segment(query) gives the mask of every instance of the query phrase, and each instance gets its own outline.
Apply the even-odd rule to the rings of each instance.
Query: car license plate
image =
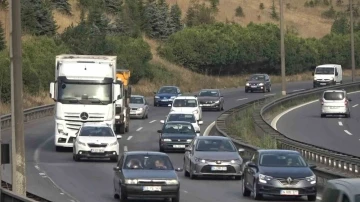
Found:
[[[203,104],[203,106],[212,106],[209,104]]]
[[[257,88],[257,86],[250,86],[253,88]]]
[[[300,193],[296,190],[281,190],[281,193],[279,194],[284,195],[297,195]]]
[[[320,85],[326,85],[326,83],[320,83]]]
[[[91,152],[94,153],[104,153],[104,149],[91,149]]]
[[[210,169],[213,171],[226,171],[227,169],[227,167],[220,167],[214,166]]]
[[[143,191],[162,191],[161,186],[144,186],[143,189]]]
[[[170,100],[167,99],[163,99],[162,102],[166,102]]]
[[[174,148],[185,148],[187,146],[183,145],[173,145]]]

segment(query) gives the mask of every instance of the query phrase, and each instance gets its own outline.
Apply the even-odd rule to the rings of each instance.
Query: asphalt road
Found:
[[[321,106],[318,101],[295,109],[284,115],[279,119],[276,125],[277,129],[289,137],[303,142],[310,143],[314,145],[344,153],[351,155],[360,156],[360,152],[359,148],[360,144],[360,137],[357,131],[359,131],[360,127],[359,123],[360,117],[360,93],[349,94],[349,97],[353,100],[350,103],[351,118],[345,118],[342,116],[329,116],[326,118],[321,118],[320,115]]]
[[[116,201],[113,197],[113,168],[116,164],[102,161],[73,162],[71,151],[65,152],[55,152],[52,132],[53,134],[54,122],[53,117],[49,117],[25,124],[26,150],[26,162],[28,191],[38,195],[43,196],[55,202],[71,201],[92,202],[97,202]],[[181,201],[186,201],[190,202],[195,201],[212,202],[225,201],[230,202],[239,200],[245,202],[252,201],[251,199],[242,197],[241,190],[241,181],[216,179],[192,180],[184,177],[183,173],[179,173],[179,177],[181,182]],[[129,134],[124,135],[120,141],[121,151],[143,150],[158,151],[158,135],[156,131],[161,128],[160,120],[165,118],[169,111],[169,107],[150,107],[149,119],[143,120],[132,120]],[[280,85],[273,85],[272,92],[268,93],[244,93],[244,88],[230,89],[222,90],[225,100],[225,110],[247,102],[256,99],[281,93]],[[203,117],[204,125],[201,126],[201,132],[204,132],[207,126],[213,122],[222,113],[215,111],[203,111]],[[288,92],[297,91],[310,88],[312,87],[312,81],[304,82],[288,83]],[[175,167],[182,167],[183,159],[183,153],[168,153]],[[307,201],[304,199],[277,199],[271,198],[264,201]],[[10,168],[7,166],[4,172],[5,180],[10,180]],[[10,130],[2,132],[6,142],[10,140]],[[212,129],[210,133],[215,132]]]

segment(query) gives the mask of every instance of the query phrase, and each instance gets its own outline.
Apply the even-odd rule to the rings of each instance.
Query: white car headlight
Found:
[[[164,142],[170,142],[172,140],[170,139],[163,139]]]
[[[87,145],[83,142],[82,142],[78,139],[76,140],[77,144],[85,146]]]
[[[193,140],[191,139],[187,139],[187,142],[191,142]]]
[[[157,97],[157,99],[161,97],[157,96],[155,96],[156,99]]]
[[[242,164],[242,160],[238,159],[234,159],[236,160],[231,160],[230,163],[235,164]]]
[[[220,101],[219,100],[215,102],[217,105]]]
[[[273,179],[273,177],[264,175],[263,174],[259,174],[259,182],[263,183],[267,183],[267,181],[269,181]]]
[[[251,84],[247,83],[246,82],[246,86],[249,86]]]
[[[142,111],[144,109],[142,108],[138,108],[137,111]]]
[[[207,162],[205,160],[200,158],[194,157],[195,162],[199,162],[203,163]]]
[[[305,181],[307,181],[311,183],[311,184],[315,184],[316,182],[316,176],[314,175],[312,176],[304,178],[307,180]]]
[[[120,119],[120,115],[116,115],[115,118],[116,119]]]
[[[137,184],[138,182],[138,180],[136,179],[125,179],[125,184]]]
[[[264,84],[265,83],[260,83],[259,86],[263,86]]]
[[[109,146],[114,146],[118,144],[118,143],[117,139],[115,142],[109,144]]]
[[[179,184],[178,180],[166,180],[166,184],[169,185],[174,185]]]

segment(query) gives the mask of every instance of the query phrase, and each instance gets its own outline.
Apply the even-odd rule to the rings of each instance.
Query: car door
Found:
[[[119,192],[121,188],[121,186],[120,186],[122,182],[123,176],[122,176],[123,174],[121,170],[119,171],[114,171],[114,188],[117,193],[119,193]],[[117,164],[117,167],[122,168],[123,163],[124,159],[124,155],[123,154]]]
[[[248,168],[248,182],[251,187],[252,188],[254,184],[255,178],[255,174],[256,176],[257,170],[255,168],[249,167]],[[252,163],[258,166],[259,164],[258,165],[259,154],[257,153],[256,152],[251,160],[251,164]]]
[[[195,137],[189,145],[189,149],[190,147],[191,151],[186,151],[184,155],[184,160],[185,168],[186,170],[190,170],[190,164],[193,151],[197,141]]]

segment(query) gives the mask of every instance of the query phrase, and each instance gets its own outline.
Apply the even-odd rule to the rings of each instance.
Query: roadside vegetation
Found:
[[[83,54],[96,54],[117,55],[119,68],[131,69],[131,82],[135,93],[149,95],[162,85],[178,85],[185,93],[203,88],[225,88],[243,86],[248,74],[260,72],[271,74],[273,83],[279,82],[280,62],[279,51],[278,4],[271,1],[256,0],[240,2],[233,0],[227,2],[218,0],[105,0],[22,0],[23,55],[24,101],[26,107],[52,103],[47,96],[49,82],[54,79],[54,65],[55,56],[62,53]],[[286,2],[286,12],[294,15],[287,15],[286,58],[288,81],[311,80],[311,69],[319,63],[339,63],[348,69],[350,61],[349,23],[346,5],[329,0],[328,2],[317,0],[306,1],[305,0]],[[0,6],[0,85],[2,100],[0,113],[8,113],[10,96],[10,63],[8,50],[9,26],[8,16],[9,12],[8,1],[4,0]],[[309,18],[313,20],[307,24],[307,34],[327,26],[327,34],[313,34],[313,38],[301,38],[308,37],[300,23]],[[356,50],[360,48],[360,27],[357,23],[355,39]],[[356,59],[357,65],[360,59],[357,53]],[[312,28],[313,22],[318,24]],[[357,13],[354,18],[359,19]]]

